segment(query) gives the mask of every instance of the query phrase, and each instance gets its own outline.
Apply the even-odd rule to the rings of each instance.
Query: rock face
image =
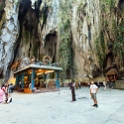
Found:
[[[106,69],[114,62],[120,70],[123,65],[123,43],[121,42],[116,42],[120,37],[123,42],[123,30],[121,27],[124,24],[123,19],[123,15],[124,17],[122,6],[124,2],[121,0],[118,2],[115,0],[114,1],[84,0],[86,1],[78,0],[19,0],[1,0],[0,6],[2,6],[0,10],[1,23],[0,24],[1,31],[0,42],[0,73],[4,78],[8,78],[10,73],[11,67],[20,58],[29,58],[34,57],[42,61],[43,56],[47,55],[51,57],[51,62],[59,62],[64,69],[60,76],[62,78],[71,78],[80,79],[100,77],[101,75],[106,73]],[[119,37],[115,37],[117,29]],[[120,51],[118,53],[118,47]]]
[[[97,10],[100,10],[99,6],[99,2],[98,0],[90,1],[89,0],[81,2],[81,0],[80,0],[74,4],[72,15],[72,28],[73,42],[74,46],[73,46],[75,50],[74,52],[75,54],[74,59],[75,65],[77,69],[77,77],[82,78],[88,77],[93,78],[94,76],[98,76],[98,70],[99,66],[95,53],[95,41],[99,35],[100,27],[100,22],[99,17],[100,19],[100,12]],[[80,64],[81,63],[83,64]],[[95,71],[97,72],[94,72]]]
[[[5,6],[4,11],[5,12],[3,16],[5,16],[4,23],[2,25],[0,40],[0,75],[2,72],[4,77],[7,76],[8,68],[8,67],[12,62],[14,58],[14,47],[16,42],[19,35],[19,31],[18,18],[18,7],[19,3],[17,0],[16,4],[13,4],[13,0],[8,0],[5,2]],[[3,2],[4,4],[4,1]]]

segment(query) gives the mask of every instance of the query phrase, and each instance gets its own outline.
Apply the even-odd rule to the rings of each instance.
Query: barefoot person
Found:
[[[94,105],[92,106],[97,107],[98,107],[98,105],[96,95],[98,91],[98,87],[95,85],[93,81],[92,80],[90,87],[90,93],[92,100],[93,98]]]

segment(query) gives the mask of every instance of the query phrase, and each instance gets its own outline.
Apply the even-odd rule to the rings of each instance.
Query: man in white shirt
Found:
[[[90,87],[90,93],[92,100],[93,98],[94,105],[92,106],[97,107],[98,107],[96,95],[98,91],[98,87],[95,85],[93,81],[92,80]]]

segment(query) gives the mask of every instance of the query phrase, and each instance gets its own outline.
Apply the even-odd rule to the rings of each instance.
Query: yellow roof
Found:
[[[51,70],[60,71],[64,70],[60,67],[48,65],[39,65],[35,64],[31,64],[21,69],[14,72],[14,75],[19,74],[17,73],[23,72],[28,70],[31,71],[29,70],[33,68],[36,69],[41,69],[46,71],[46,73],[50,71]]]
[[[113,75],[117,73],[109,72],[105,74],[108,75]]]

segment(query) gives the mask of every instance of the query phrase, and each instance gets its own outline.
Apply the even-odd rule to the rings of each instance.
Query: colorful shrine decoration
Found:
[[[54,73],[55,73],[55,78],[57,81],[58,82],[59,74],[59,72],[63,70],[61,67],[49,65],[43,65],[31,64],[21,69],[14,72],[14,77],[15,75],[16,79],[15,87],[18,88],[23,91],[23,89],[28,88],[29,88],[29,85],[31,85],[30,89],[31,88],[33,90],[35,86],[36,83],[38,83],[38,77],[40,76],[44,77],[43,78],[44,81],[47,77],[47,74]],[[56,87],[58,87],[58,84],[57,82],[56,86],[57,85]]]

